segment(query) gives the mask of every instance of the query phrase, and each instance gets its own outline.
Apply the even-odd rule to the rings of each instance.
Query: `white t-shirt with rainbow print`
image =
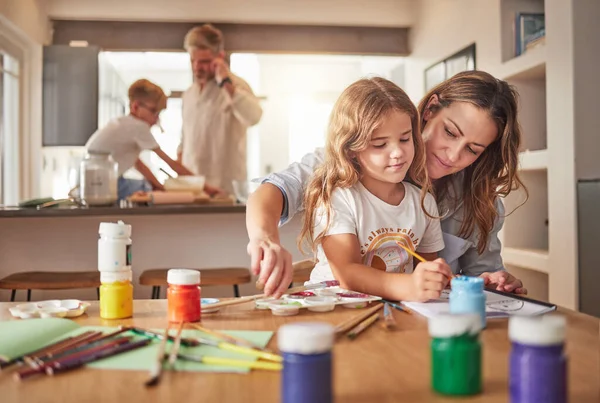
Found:
[[[360,245],[363,264],[388,272],[403,273],[411,273],[413,269],[413,259],[398,243],[420,253],[435,253],[445,248],[439,219],[428,217],[422,209],[420,201],[420,188],[404,181],[405,197],[399,205],[391,205],[381,200],[371,193],[359,182],[351,188],[335,190],[332,196],[332,221],[326,235],[347,234],[356,234]],[[318,282],[335,279],[320,245],[319,246],[317,252],[318,263],[311,273],[309,284]],[[434,217],[438,217],[438,207],[432,194],[427,194],[424,205],[428,213]],[[326,223],[326,216],[323,210],[318,210],[315,220],[315,237],[324,230]]]

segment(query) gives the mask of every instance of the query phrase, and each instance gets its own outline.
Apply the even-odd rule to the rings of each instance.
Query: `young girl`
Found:
[[[417,265],[414,272],[412,258],[399,244],[420,254],[428,260],[434,260],[444,246],[436,202],[428,192],[431,187],[425,166],[425,150],[419,127],[418,111],[405,92],[391,82],[382,78],[361,79],[346,89],[335,104],[330,121],[324,162],[317,170],[305,193],[305,216],[299,244],[306,240],[317,254],[318,262],[311,274],[311,282],[337,279],[344,288],[398,300],[425,300],[438,297],[451,274],[450,269],[442,259]]]

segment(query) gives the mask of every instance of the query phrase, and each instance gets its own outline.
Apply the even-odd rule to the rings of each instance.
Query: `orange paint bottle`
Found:
[[[201,304],[200,272],[196,270],[182,269],[170,269],[167,275],[168,288],[167,292],[168,306],[168,318],[170,322],[198,322],[201,318]]]

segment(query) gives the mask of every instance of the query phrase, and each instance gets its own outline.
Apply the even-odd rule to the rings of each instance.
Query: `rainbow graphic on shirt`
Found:
[[[361,245],[361,253],[363,257],[363,264],[383,271],[401,273],[407,272],[412,272],[412,257],[403,249],[397,244],[399,243],[414,251],[419,240],[411,230],[407,229],[393,228],[382,228],[372,232],[367,241]]]

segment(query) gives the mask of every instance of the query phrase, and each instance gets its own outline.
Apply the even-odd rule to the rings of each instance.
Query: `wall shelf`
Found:
[[[541,80],[545,79],[546,73],[546,45],[539,45],[527,51],[519,56],[509,60],[501,65],[498,73],[498,77],[504,80]]]
[[[528,150],[524,151],[519,154],[519,169],[522,171],[529,171],[546,170],[548,167],[548,152],[545,148],[544,150],[538,150],[532,151]]]
[[[502,256],[505,264],[507,264],[537,271],[543,273],[549,274],[549,255],[548,250],[505,247],[502,251]]]

